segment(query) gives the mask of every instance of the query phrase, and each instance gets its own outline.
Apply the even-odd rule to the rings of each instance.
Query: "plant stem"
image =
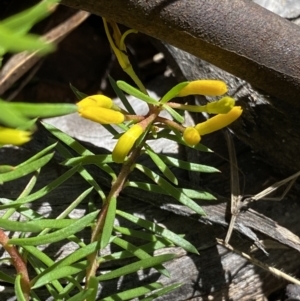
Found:
[[[157,117],[155,121],[163,123],[167,125],[172,128],[174,128],[181,132],[184,132],[185,128],[185,127],[177,123],[172,120],[162,117]]]
[[[107,214],[109,204],[112,198],[117,198],[124,186],[128,176],[132,170],[132,167],[139,155],[143,146],[141,145],[135,148],[130,155],[128,160],[123,164],[120,172],[117,178],[113,183],[110,191],[107,197],[99,214],[98,219],[92,233],[91,240],[93,242],[98,241],[99,243],[101,237]],[[86,287],[90,278],[90,277],[95,275],[96,271],[99,266],[97,259],[97,252],[96,252],[88,256],[89,266],[87,270],[86,279]]]
[[[7,251],[11,258],[11,261],[14,266],[16,270],[17,274],[21,274],[21,285],[23,293],[27,301],[28,299],[29,301],[30,287],[30,282],[27,269],[26,262],[25,262],[15,246],[8,244],[9,238],[4,232],[1,228],[0,230],[0,243],[6,251]]]

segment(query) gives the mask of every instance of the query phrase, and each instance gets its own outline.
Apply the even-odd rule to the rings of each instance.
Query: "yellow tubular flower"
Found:
[[[128,153],[129,153],[137,139],[143,134],[144,130],[144,129],[141,125],[137,124],[135,124],[119,138],[119,139],[113,150],[112,155],[113,161],[117,163],[123,163]]]
[[[81,117],[97,122],[101,124],[118,124],[122,123],[125,119],[125,115],[120,112],[105,108],[101,107],[91,106],[88,106],[84,107],[79,107],[78,112]]]
[[[189,145],[193,146],[199,143],[201,139],[201,138],[198,131],[193,127],[187,127],[184,132],[183,134],[183,138],[185,142]]]
[[[192,81],[187,84],[183,89],[181,89],[177,96],[180,97],[191,95],[198,95],[215,96],[219,96],[225,94],[228,90],[226,85],[223,81],[219,80],[195,80],[197,81]]]
[[[242,108],[239,106],[235,106],[226,114],[220,114],[213,117],[202,123],[196,124],[195,128],[198,132],[200,136],[208,134],[221,129],[227,126],[236,120],[242,113]]]
[[[77,106],[80,108],[91,106],[94,106],[101,107],[109,109],[113,106],[113,102],[112,99],[107,97],[103,95],[91,95],[93,96],[89,96],[83,99],[77,103]]]
[[[10,144],[15,145],[21,145],[27,142],[31,139],[31,132],[27,131],[2,127],[0,127],[0,145]]]

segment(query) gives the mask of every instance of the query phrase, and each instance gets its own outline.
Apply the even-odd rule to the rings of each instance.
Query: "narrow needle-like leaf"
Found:
[[[169,194],[181,203],[201,215],[205,215],[205,211],[196,203],[181,191],[176,188],[160,176],[148,168],[144,166],[139,164],[135,164],[135,168],[139,170],[147,176],[153,181],[157,184]]]
[[[192,253],[199,254],[197,250],[193,245],[183,238],[171,231],[156,224],[151,222],[132,215],[128,213],[118,210],[117,209],[117,214],[130,221],[133,223],[138,225],[148,230],[169,240],[175,244],[176,245],[181,247],[187,251]]]

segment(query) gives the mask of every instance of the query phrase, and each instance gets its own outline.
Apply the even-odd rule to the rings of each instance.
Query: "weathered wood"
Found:
[[[300,55],[300,29],[295,25],[248,0],[199,1],[195,0],[168,0],[146,1],[130,0],[125,2],[121,0],[91,0],[87,1],[77,0],[63,0],[61,3],[74,8],[86,10],[138,30],[143,33],[176,46],[213,64],[247,81],[272,95],[276,96],[299,108],[298,96],[300,91],[300,70],[298,66]]]

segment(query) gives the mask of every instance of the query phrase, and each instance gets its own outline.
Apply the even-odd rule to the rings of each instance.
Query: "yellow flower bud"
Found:
[[[219,80],[195,80],[197,81],[193,81],[189,82],[182,90],[181,89],[177,96],[180,97],[191,95],[198,95],[215,96],[219,96],[225,94],[228,90],[226,85],[223,81]]]
[[[107,97],[103,95],[93,95],[85,98],[78,102],[77,105],[80,108],[92,106],[93,107],[101,107],[109,109],[113,106],[113,102],[112,99]]]
[[[212,114],[225,114],[229,112],[234,106],[236,101],[232,98],[227,96],[220,99],[220,100],[208,103],[207,104],[202,106],[196,105],[187,105],[176,103],[171,103],[171,107],[175,109],[186,110],[192,112],[206,112]]]
[[[214,114],[225,114],[229,112],[234,106],[235,104],[235,100],[232,98],[227,96],[217,101],[211,102],[206,105],[206,109],[207,113]]]
[[[132,148],[137,139],[143,134],[144,130],[144,129],[141,125],[137,124],[135,124],[127,131],[120,137],[116,144],[112,153],[112,157],[115,163],[123,163],[125,159],[125,158]]]
[[[101,124],[118,124],[122,123],[125,119],[125,116],[120,112],[105,108],[101,107],[86,106],[82,107],[79,107],[78,112],[79,113],[81,117],[97,122]]]
[[[187,127],[184,132],[183,134],[183,138],[185,142],[189,145],[193,146],[199,143],[201,139],[201,138],[198,131],[193,127]]]
[[[10,144],[15,145],[21,145],[27,142],[31,139],[31,132],[27,131],[2,127],[0,127],[0,145]]]
[[[242,113],[242,108],[239,106],[235,106],[226,114],[220,114],[213,117],[204,122],[200,123],[195,126],[195,128],[199,133],[200,136],[208,134],[221,129],[227,126],[236,120]]]

